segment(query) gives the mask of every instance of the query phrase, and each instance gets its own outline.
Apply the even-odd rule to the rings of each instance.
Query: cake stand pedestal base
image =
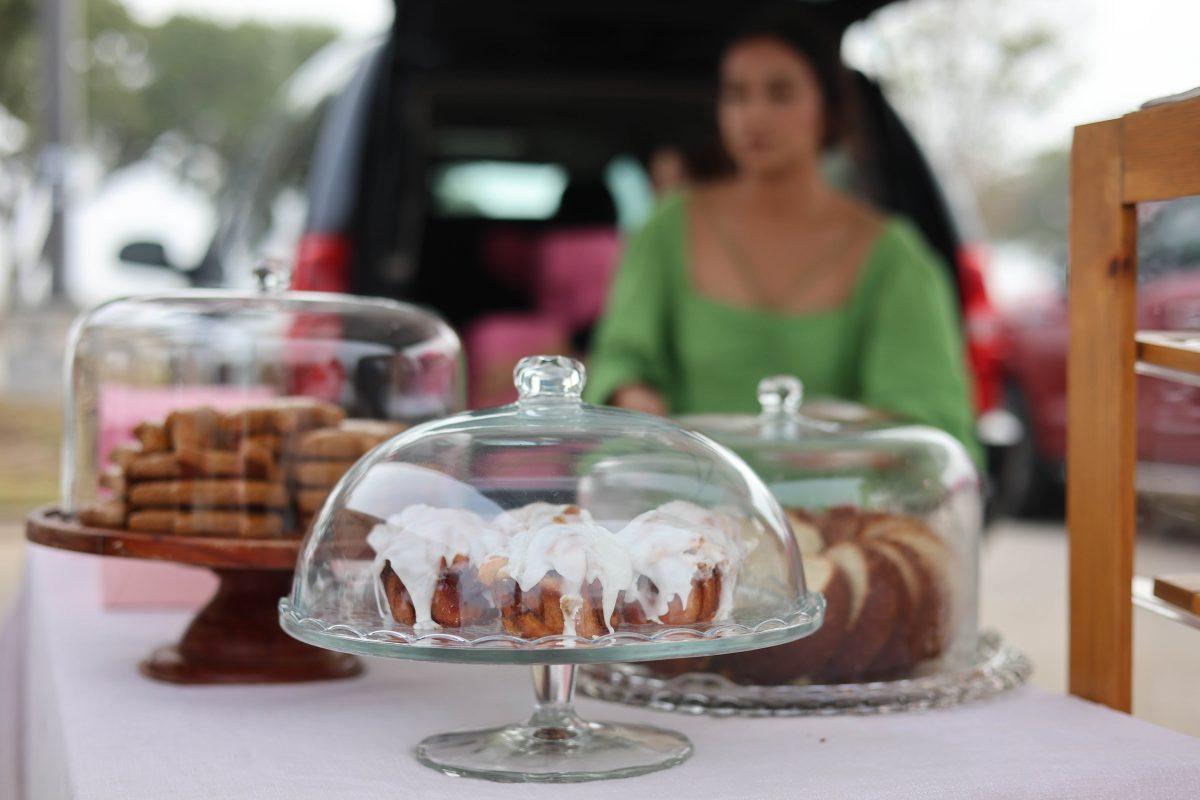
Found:
[[[542,665],[534,667],[535,711],[528,722],[487,729],[440,734],[424,739],[415,751],[420,762],[448,774],[506,782],[577,782],[634,776],[678,765],[692,755],[692,743],[683,735],[649,726],[586,722],[578,717],[573,709],[574,665]]]
[[[289,636],[278,626],[277,600],[290,592],[291,572],[266,569],[213,569],[220,581],[216,594],[191,622],[179,643],[159,648],[138,666],[142,674],[152,679],[180,684],[245,684],[298,682],[348,678],[360,673],[363,667],[357,658],[304,644]]]

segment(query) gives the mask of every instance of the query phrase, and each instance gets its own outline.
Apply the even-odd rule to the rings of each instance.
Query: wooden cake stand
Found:
[[[168,535],[84,526],[52,506],[37,509],[26,518],[27,540],[49,547],[97,555],[167,561],[211,569],[219,578],[218,590],[205,607],[198,612],[177,644],[160,647],[138,665],[141,673],[153,679],[182,684],[238,684],[294,682],[339,679],[358,675],[363,667],[357,658],[301,643],[284,633],[278,622],[277,601],[290,592],[292,575],[301,541],[297,539],[241,539]]]

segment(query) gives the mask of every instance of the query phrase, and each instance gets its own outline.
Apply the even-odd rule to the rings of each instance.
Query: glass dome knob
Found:
[[[540,355],[521,358],[514,370],[514,382],[518,390],[520,403],[569,402],[579,403],[586,378],[586,370],[582,363],[569,357]]]
[[[762,379],[758,384],[757,396],[764,415],[772,416],[781,414],[794,415],[798,413],[803,397],[803,384],[797,377],[788,375],[777,375]]]
[[[292,271],[283,261],[276,259],[262,259],[252,270],[256,287],[261,294],[272,294],[285,291],[291,286]]]

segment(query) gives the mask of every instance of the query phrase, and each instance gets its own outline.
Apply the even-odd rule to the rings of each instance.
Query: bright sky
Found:
[[[1068,40],[1079,62],[1079,75],[1051,114],[1042,121],[1047,136],[1067,136],[1070,126],[1117,116],[1135,109],[1147,100],[1188,90],[1200,86],[1200,3],[1188,0],[1068,0],[1077,10]]]
[[[1135,108],[1142,101],[1200,86],[1200,2],[1191,0],[1061,0],[1053,4],[1064,27],[1064,41],[1079,69],[1074,82],[1054,108],[1033,121],[1024,121],[1018,134],[1033,149],[1066,143],[1073,125],[1117,115]],[[356,36],[374,33],[388,26],[393,12],[393,0],[350,0],[338,3],[321,0],[126,0],[127,5],[144,21],[155,22],[182,11],[231,21],[250,18],[279,22],[304,20],[329,24]],[[1009,0],[1014,13],[1047,9],[1046,0]]]
[[[346,0],[342,2],[331,2],[327,0],[124,0],[126,6],[143,22],[156,23],[176,13],[185,13],[230,21],[250,19],[272,22],[292,22],[303,21],[325,24],[355,35],[368,35],[382,30],[391,22],[394,6],[393,0]]]

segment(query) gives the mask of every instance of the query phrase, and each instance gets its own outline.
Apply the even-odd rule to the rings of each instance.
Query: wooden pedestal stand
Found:
[[[177,536],[84,526],[50,506],[33,511],[27,518],[26,534],[29,541],[46,546],[97,555],[158,560],[210,568],[221,581],[214,596],[192,620],[179,643],[158,648],[138,666],[141,672],[152,679],[183,684],[229,684],[278,683],[338,679],[358,675],[363,669],[357,658],[304,644],[285,634],[278,624],[277,600],[288,593],[300,544],[298,539],[264,540]]]

